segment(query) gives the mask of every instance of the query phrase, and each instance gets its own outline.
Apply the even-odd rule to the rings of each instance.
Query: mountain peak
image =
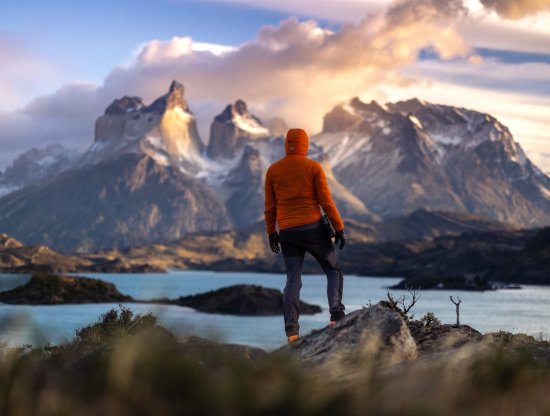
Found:
[[[170,86],[168,93],[162,96],[157,99],[150,105],[143,110],[147,113],[163,114],[166,111],[178,107],[185,111],[185,112],[189,112],[189,108],[187,103],[184,97],[185,89],[183,85],[177,81],[173,80]]]
[[[142,109],[144,107],[144,103],[140,97],[133,97],[125,96],[119,99],[115,99],[105,110],[105,114],[112,115],[122,115]]]
[[[180,90],[183,95],[184,91],[184,85],[179,82],[175,80],[173,80],[170,86],[169,91],[170,94],[176,92],[180,92]]]
[[[355,110],[360,112],[381,113],[386,113],[387,109],[385,106],[380,104],[376,101],[372,99],[368,104],[362,101],[357,97],[355,97],[350,101],[349,106]]]
[[[227,105],[223,111],[215,117],[211,127],[211,134],[207,152],[212,159],[221,156],[227,158],[232,158],[242,150],[247,141],[258,138],[265,137],[270,135],[270,130],[262,123],[260,119],[249,113],[246,103],[242,99],[238,99],[234,104]]]
[[[424,101],[417,98],[413,98],[408,100],[398,102],[394,104],[388,104],[394,108],[398,111],[406,114],[410,113],[414,113],[423,109],[427,108],[428,104]]]
[[[241,115],[248,114],[247,104],[241,99],[238,99],[233,105],[233,107],[234,111]]]
[[[226,123],[232,123],[236,119],[242,117],[252,117],[249,112],[247,106],[246,102],[239,98],[234,104],[228,104],[225,108],[220,114],[215,117],[215,121]]]

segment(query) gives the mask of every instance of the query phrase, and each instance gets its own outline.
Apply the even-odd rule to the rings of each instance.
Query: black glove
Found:
[[[276,232],[269,234],[269,241],[271,249],[274,253],[278,253],[280,252],[279,241],[279,236],[277,232]]]
[[[335,231],[335,245],[338,245],[338,242],[340,242],[340,250],[342,250],[345,244],[346,239],[344,231],[345,230]]]

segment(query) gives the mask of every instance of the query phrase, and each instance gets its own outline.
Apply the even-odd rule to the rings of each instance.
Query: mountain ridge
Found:
[[[174,80],[166,93],[148,105],[138,97],[127,96],[114,100],[96,121],[94,140],[91,146],[71,168],[41,182],[0,198],[0,229],[28,244],[47,244],[59,250],[84,252],[110,248],[157,243],[184,237],[191,233],[220,233],[252,226],[263,219],[263,178],[269,165],[284,156],[284,137],[271,132],[265,123],[251,113],[243,99],[229,105],[212,121],[210,141],[205,146],[198,134],[196,119],[186,101],[184,86]],[[517,225],[533,227],[550,222],[550,180],[528,160],[507,129],[491,116],[474,111],[410,100],[391,104],[366,103],[355,97],[325,115],[323,132],[311,137],[309,156],[323,165],[333,196],[342,215],[356,225],[386,223],[386,232],[406,226],[396,220],[390,228],[391,219],[405,216],[422,209],[469,214]],[[441,218],[418,215],[418,222],[424,226],[424,221],[446,222]],[[273,123],[279,130],[284,122],[278,121]],[[402,232],[416,233],[413,227]]]
[[[470,110],[426,103],[417,99],[381,105],[373,101],[366,104],[355,98],[346,103],[335,107],[325,116],[323,131],[311,139],[325,149],[338,180],[351,190],[371,210],[385,219],[406,214],[420,208],[442,211],[461,211],[528,226],[544,225],[550,223],[550,179],[530,162],[507,128],[492,116]]]

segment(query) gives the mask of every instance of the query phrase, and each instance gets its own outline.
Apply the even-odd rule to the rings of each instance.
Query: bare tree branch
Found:
[[[452,296],[449,296],[451,301],[456,307],[456,314],[457,318],[456,325],[459,326],[460,324],[460,305],[462,302],[462,301],[457,295],[457,301],[454,300]]]
[[[389,308],[398,312],[407,322],[412,319],[413,319],[413,315],[409,316],[409,312],[415,305],[420,298],[418,290],[408,289],[410,296],[410,301],[406,295],[399,296],[399,298],[395,298],[393,294],[388,290],[387,292],[388,304]]]

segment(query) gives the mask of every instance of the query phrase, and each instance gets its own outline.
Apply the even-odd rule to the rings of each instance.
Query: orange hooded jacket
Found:
[[[275,233],[277,221],[280,229],[294,227],[315,222],[321,219],[320,205],[329,218],[336,231],[344,230],[344,225],[331,195],[323,168],[319,163],[306,157],[309,149],[309,137],[303,129],[290,129],[287,133],[285,143],[286,156],[273,164],[267,170],[265,182],[265,217],[267,234]]]

